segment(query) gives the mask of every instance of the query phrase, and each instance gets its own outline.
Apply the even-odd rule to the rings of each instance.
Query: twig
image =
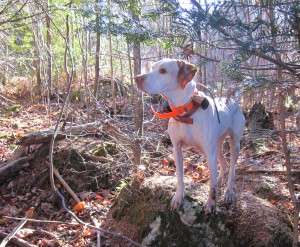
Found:
[[[277,170],[261,169],[236,169],[236,172],[239,173],[273,173],[286,174],[286,171],[282,170]]]
[[[30,244],[23,240],[16,237],[12,237],[11,240],[12,243],[17,246],[22,247],[38,247],[35,245]],[[4,233],[0,231],[0,238],[6,238],[9,234]]]
[[[100,247],[101,245],[101,232],[99,231],[97,231],[97,247]],[[95,226],[95,227],[99,227],[99,223],[96,218],[91,215],[90,217],[92,221]]]
[[[56,168],[53,168],[54,175],[56,176],[63,186],[67,191],[73,198],[76,202],[76,203],[80,203],[81,202],[80,200],[77,196],[64,180],[59,173]]]
[[[13,231],[6,236],[3,240],[0,245],[0,247],[5,247],[8,242],[13,238],[14,238],[14,237],[22,227],[26,224],[27,220],[25,219],[23,220],[15,227]]]
[[[17,104],[15,102],[7,98],[1,94],[0,93],[0,98],[6,101],[8,101],[13,104]]]
[[[25,218],[15,217],[7,216],[3,216],[3,217],[8,219],[23,220],[27,220],[29,222],[47,223],[58,224],[75,225],[80,225],[79,223],[75,222],[69,222],[59,221],[43,220],[33,219]]]

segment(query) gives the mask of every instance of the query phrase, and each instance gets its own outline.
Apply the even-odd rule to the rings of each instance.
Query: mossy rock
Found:
[[[70,102],[74,103],[75,102],[80,102],[82,99],[82,95],[84,94],[85,90],[83,89],[76,89],[78,90],[74,90],[70,93],[70,97],[69,95]]]
[[[247,149],[253,150],[256,153],[265,153],[269,151],[269,150],[266,145],[265,143],[265,139],[261,138],[262,139],[253,139],[249,140],[246,146],[246,150]]]
[[[103,142],[103,143],[98,145],[95,149],[91,151],[92,154],[96,156],[103,157],[108,157],[117,154],[119,152],[115,143],[109,142]]]
[[[16,112],[20,111],[23,107],[22,105],[16,104],[9,107],[9,108],[5,110],[5,111],[9,113]]]
[[[256,188],[256,192],[259,193],[263,193],[271,191],[271,186],[269,184],[265,183],[264,183],[260,185]]]
[[[242,246],[265,247],[277,246],[287,247],[292,246],[291,229],[291,225],[286,215],[266,200],[257,197],[250,193],[241,192],[236,195],[236,199],[234,203],[230,205],[218,201],[219,209],[214,213],[209,215],[205,214],[204,207],[204,202],[206,198],[201,191],[203,188],[199,189],[192,181],[185,181],[188,192],[184,199],[182,208],[175,212],[171,211],[169,207],[172,196],[176,187],[176,178],[171,177],[147,178],[143,183],[136,185],[129,183],[123,186],[114,204],[110,210],[111,219],[110,224],[114,225],[117,231],[121,231],[132,238],[145,246],[173,246],[198,247],[215,246],[238,247]]]
[[[264,129],[273,129],[275,128],[274,121],[274,117],[272,113],[267,111],[262,103],[255,103],[251,109],[247,117],[247,124],[251,130]]]

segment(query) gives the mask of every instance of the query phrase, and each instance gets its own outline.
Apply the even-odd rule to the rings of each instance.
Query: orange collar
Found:
[[[182,106],[176,107],[174,107],[170,106],[171,111],[166,113],[159,113],[155,111],[151,104],[151,108],[153,112],[156,117],[164,119],[174,117],[178,122],[180,117],[178,117],[178,116],[187,112],[194,108],[195,109],[199,107],[198,105],[195,105],[195,103],[193,99],[191,98],[189,102]],[[198,90],[195,90],[194,95],[198,95]],[[195,112],[193,110],[190,115],[191,115]],[[187,121],[190,123],[190,120]],[[183,121],[183,118],[182,119]]]
[[[164,119],[174,117],[176,117],[191,110],[194,106],[194,103],[192,99],[188,102],[188,103],[182,106],[176,107],[174,107],[170,106],[171,110],[170,112],[164,113],[159,113],[154,110],[152,106],[151,107],[151,108],[153,112],[156,117]]]

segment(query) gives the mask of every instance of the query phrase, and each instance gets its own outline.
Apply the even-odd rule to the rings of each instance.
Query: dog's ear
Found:
[[[197,67],[194,65],[186,62],[182,60],[178,60],[179,71],[178,74],[178,82],[182,88],[185,88],[188,83],[192,80],[197,71]]]

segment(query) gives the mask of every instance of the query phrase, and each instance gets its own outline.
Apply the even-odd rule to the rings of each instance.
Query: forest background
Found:
[[[78,0],[71,1],[59,0],[3,0],[0,4],[0,103],[1,116],[0,121],[3,128],[0,133],[0,161],[4,164],[12,157],[18,146],[16,142],[30,132],[54,128],[62,130],[70,126],[96,122],[102,120],[121,121],[126,118],[132,121],[131,134],[127,133],[132,141],[132,155],[129,160],[134,174],[144,169],[145,150],[144,146],[147,132],[150,128],[145,120],[152,121],[149,110],[150,98],[137,91],[134,84],[134,76],[149,71],[153,62],[166,57],[188,60],[199,68],[194,79],[209,88],[215,96],[234,97],[238,100],[246,115],[255,103],[262,103],[268,111],[274,113],[276,129],[280,130],[281,144],[280,149],[284,156],[284,165],[287,169],[287,180],[293,208],[294,243],[298,242],[298,229],[297,216],[299,212],[298,199],[291,173],[294,166],[299,163],[291,163],[291,155],[298,155],[300,111],[299,101],[300,71],[300,2],[290,0],[278,1],[272,0],[206,1],[147,0],[143,1],[129,0],[94,1]],[[33,118],[31,113],[43,112],[31,127],[20,124]],[[297,133],[296,139],[289,138],[289,133]]]

